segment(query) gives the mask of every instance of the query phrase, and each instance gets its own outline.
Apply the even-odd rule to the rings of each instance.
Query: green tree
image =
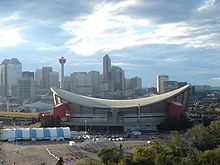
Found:
[[[133,160],[133,157],[131,156],[123,156],[118,164],[121,165],[134,165],[135,164]]]
[[[216,147],[220,144],[220,132],[219,134],[220,126],[220,121],[214,121],[216,122],[212,122],[208,127],[198,126],[193,128],[189,130],[190,136],[194,146],[198,149],[203,151],[205,150],[212,149]]]
[[[134,160],[135,164],[140,165],[153,165],[155,164],[154,161],[155,158],[157,153],[156,154],[156,150],[152,147],[138,147],[134,149],[133,158],[133,162]]]
[[[61,125],[61,120],[58,118],[54,119],[54,117],[52,116],[50,117],[49,117],[45,119],[41,122],[41,127],[60,127]]]
[[[97,155],[100,159],[102,162],[103,163],[107,165],[113,164],[117,164],[119,161],[121,156],[120,155],[120,154],[116,149],[112,148],[102,148],[98,153]]]
[[[155,152],[156,150],[156,155],[154,159],[155,164],[158,165],[167,165],[172,164],[172,163],[174,160],[174,156],[171,148],[166,145],[162,145],[162,144],[156,141],[151,147],[154,148]]]
[[[199,164],[204,165],[219,165],[220,163],[220,147],[217,148],[212,150],[207,150],[203,152],[200,153],[198,157],[199,161]]]
[[[193,124],[190,120],[190,119],[185,116],[180,116],[182,117],[168,117],[158,128],[158,129],[168,131],[174,131],[187,130],[187,129],[192,127],[193,125]]]
[[[184,143],[182,139],[180,134],[176,131],[172,131],[174,132],[171,132],[170,141],[168,144],[168,146],[172,151],[172,153],[176,156],[183,156],[184,153],[183,152]]]
[[[96,160],[85,160],[85,161],[74,164],[77,165],[102,165],[102,163],[100,161]]]

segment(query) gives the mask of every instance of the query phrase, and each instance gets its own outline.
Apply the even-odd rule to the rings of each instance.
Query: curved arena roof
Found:
[[[141,106],[145,106],[150,105],[167,100],[168,100],[177,96],[186,91],[190,88],[190,85],[186,85],[180,88],[163,94],[150,97],[141,98],[137,99],[123,100],[113,100],[96,98],[80,95],[66,91],[61,89],[55,88],[51,88],[51,91],[64,101],[80,105],[89,107],[106,108],[127,108]]]

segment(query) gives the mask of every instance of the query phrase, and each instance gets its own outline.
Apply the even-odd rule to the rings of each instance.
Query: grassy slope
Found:
[[[38,118],[38,113],[29,113],[15,112],[0,112],[0,117],[27,117],[34,118]]]

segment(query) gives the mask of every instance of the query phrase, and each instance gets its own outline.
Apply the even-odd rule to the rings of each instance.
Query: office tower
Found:
[[[92,71],[88,72],[89,77],[91,77],[91,81],[92,91],[92,96],[97,96],[97,92],[98,94],[100,84],[101,84],[99,79],[100,77],[100,75],[98,71]]]
[[[109,81],[110,80],[110,76],[111,64],[111,60],[107,54],[103,57],[103,81]]]
[[[180,88],[188,84],[186,83],[188,82],[178,82],[178,88]]]
[[[63,90],[64,86],[64,64],[66,63],[66,59],[63,57],[62,56],[59,60],[59,62],[61,65],[61,87]]]
[[[0,64],[0,96],[5,96],[6,92],[5,94],[6,90],[5,91],[6,87],[6,83],[5,85],[6,81],[5,78],[6,80],[5,73],[5,65]]]
[[[131,79],[127,78],[125,78],[125,88],[126,90],[131,89]]]
[[[69,91],[71,91],[71,81],[70,76],[64,76],[64,90]]]
[[[42,69],[36,69],[34,79],[35,77],[35,84],[38,88],[42,88]]]
[[[18,78],[21,78],[22,66],[22,65],[18,59],[17,58],[13,58],[10,60],[11,59],[6,59],[0,64],[4,66],[5,68],[5,96],[16,96],[17,94],[17,82]]]
[[[195,91],[195,93],[200,92],[210,92],[211,88],[211,86],[209,85],[194,85]]]
[[[25,77],[29,78],[33,78],[34,80],[34,72],[27,71],[23,71],[22,74],[23,79]]]
[[[149,89],[148,87],[148,92],[151,93],[156,94],[157,92],[157,88],[155,87],[150,87]]]
[[[17,85],[18,89],[18,95],[21,100],[28,99],[33,99],[34,97],[35,92],[34,79],[34,72],[30,72],[26,71],[27,72],[22,72],[22,77],[18,79]]]
[[[49,89],[50,87],[50,82],[49,78],[50,76],[50,72],[52,72],[52,67],[42,67],[42,88],[45,89]]]
[[[91,75],[90,75],[86,72],[76,72],[72,73],[70,77],[71,81],[71,91],[78,94],[85,95],[92,95],[92,86]]]
[[[91,71],[87,73],[91,76],[91,81],[92,87],[97,88],[100,84],[100,79],[99,81],[100,75],[98,71]]]
[[[164,81],[164,93],[175,90],[176,89],[178,89],[178,82],[176,81]]]
[[[157,92],[160,94],[164,93],[164,81],[168,81],[169,79],[168,75],[157,75]]]
[[[49,85],[50,87],[54,87],[59,88],[60,87],[59,78],[59,73],[57,72],[53,71],[49,73]]]
[[[131,78],[131,88],[134,89],[141,89],[142,87],[142,79],[136,76],[137,77]]]
[[[111,67],[110,76],[110,88],[116,90],[120,90],[120,91],[125,89],[125,83],[124,70],[121,68],[117,66],[113,66]]]

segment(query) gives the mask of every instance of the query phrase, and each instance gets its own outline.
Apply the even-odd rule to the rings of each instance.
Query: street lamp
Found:
[[[87,120],[84,121],[85,125],[85,135],[87,131]]]
[[[141,131],[141,111],[140,104],[137,104],[138,108],[138,121],[140,129]]]
[[[141,122],[141,113],[140,104],[137,104],[138,108],[138,122]]]

